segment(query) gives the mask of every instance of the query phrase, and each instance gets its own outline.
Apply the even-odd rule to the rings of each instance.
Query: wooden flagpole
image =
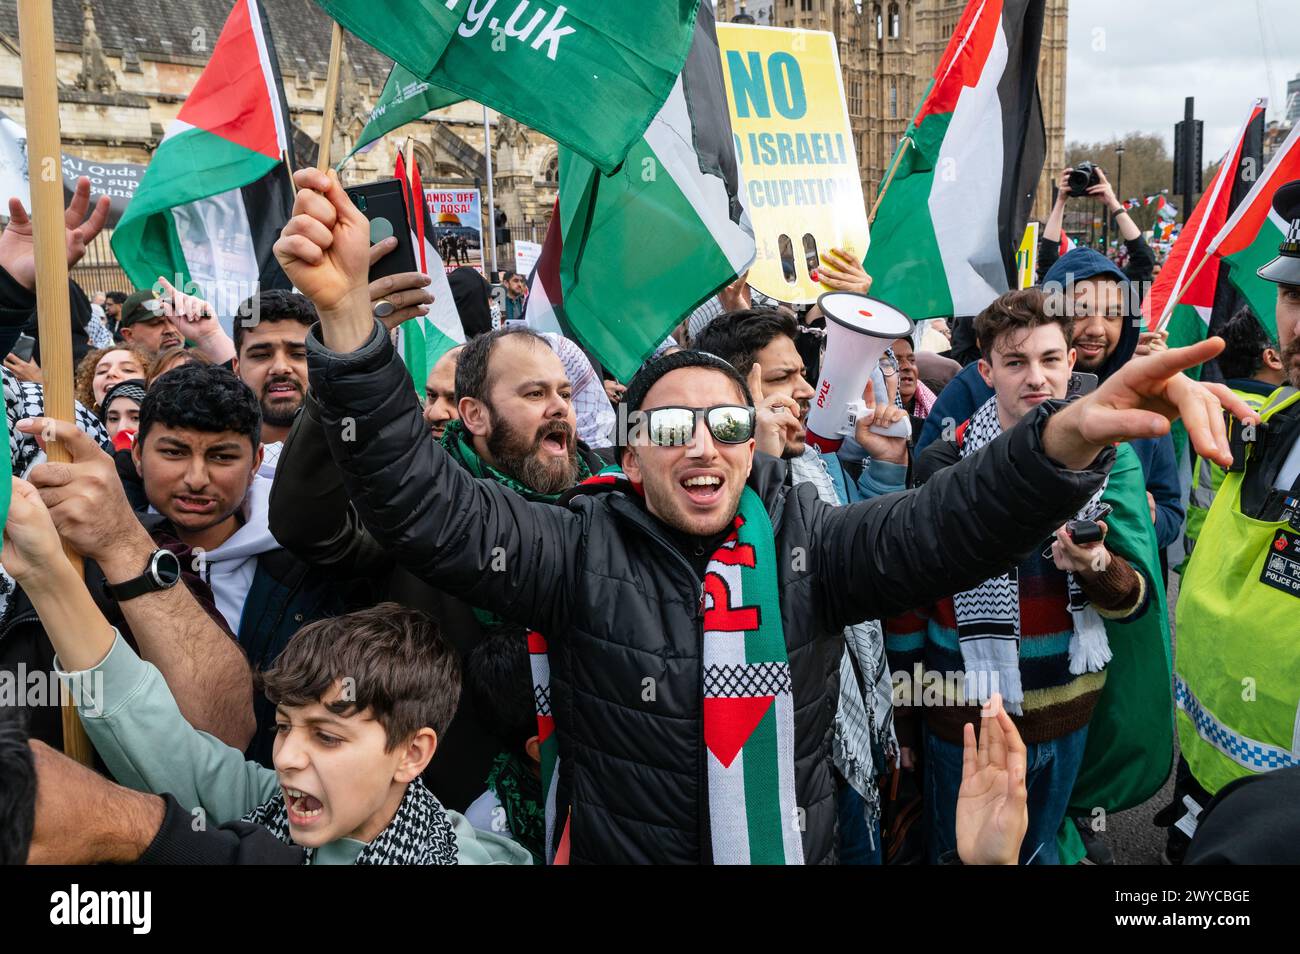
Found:
[[[343,37],[343,27],[335,20],[332,27],[323,116],[319,143],[317,168],[322,172],[330,168],[330,155],[339,84]]]
[[[74,423],[75,406],[69,296],[58,97],[56,77],[52,0],[18,0],[23,92],[35,252],[38,331],[41,349],[45,417]],[[83,764],[90,764],[94,753],[74,704],[65,697],[62,707],[62,722],[65,753]],[[71,462],[66,446],[47,439],[47,457],[52,462]],[[64,543],[69,561],[81,572],[81,557]]]
[[[903,157],[913,141],[911,137],[905,137],[902,142],[874,203],[869,213],[868,224],[873,224],[879,208],[884,197],[890,186]]]
[[[1188,279],[1178,291],[1176,295],[1167,303],[1158,325],[1155,331],[1164,331],[1172,317],[1173,312],[1176,307],[1207,263],[1218,256],[1212,252],[1204,257]]]

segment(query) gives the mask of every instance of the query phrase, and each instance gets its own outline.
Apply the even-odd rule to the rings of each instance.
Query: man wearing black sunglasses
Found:
[[[1017,427],[919,489],[845,507],[825,505],[811,486],[787,487],[784,463],[726,438],[740,438],[734,413],[697,417],[690,443],[654,443],[643,408],[753,406],[745,382],[726,361],[700,352],[681,351],[649,363],[628,386],[621,474],[599,474],[561,507],[532,503],[495,482],[476,480],[427,438],[418,402],[384,328],[371,317],[367,285],[369,226],[332,175],[309,169],[297,172],[295,210],[275,249],[293,284],[316,303],[322,321],[308,335],[310,377],[332,454],[365,525],[402,565],[433,584],[530,628],[551,825],[548,858],[593,863],[820,863],[834,859],[835,795],[830,766],[830,726],[846,624],[907,609],[1000,572],[1076,513],[1097,489],[1114,459],[1113,441],[1166,430],[1181,413],[1198,453],[1227,463],[1230,459],[1218,402],[1249,416],[1240,399],[1177,374],[1217,354],[1218,339],[1130,362],[1093,394],[1071,405],[1039,407]],[[995,523],[981,519],[975,502],[993,488],[1021,504]],[[964,861],[1006,860],[1002,852],[983,853],[969,829],[958,838]],[[983,832],[999,824],[988,815],[963,821]]]

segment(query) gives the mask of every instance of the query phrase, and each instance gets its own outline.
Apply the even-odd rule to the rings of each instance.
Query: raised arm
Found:
[[[328,445],[359,515],[373,536],[399,563],[431,584],[524,625],[561,629],[583,549],[582,516],[563,508],[529,502],[493,482],[473,479],[430,439],[410,377],[393,348],[386,329],[372,316],[368,283],[370,225],[344,192],[335,175],[305,168],[296,174],[295,212],[274,249],[291,282],[314,302],[321,320],[308,335],[309,371]]]
[[[153,663],[163,675],[182,712],[193,725],[242,750],[254,730],[251,671],[241,649],[199,603],[186,585],[178,584],[169,588],[117,603],[144,659]],[[38,437],[44,443],[51,434],[71,450],[72,463],[40,464],[29,474],[61,535],[82,555],[97,562],[109,584],[119,584],[140,576],[157,546],[133,512],[125,496],[112,459],[71,424],[35,418],[17,425],[20,432]]]
[[[1131,361],[1095,392],[1055,412],[1041,406],[983,450],[937,474],[917,490],[823,513],[818,554],[824,605],[835,627],[866,617],[886,617],[926,603],[1000,573],[1045,540],[1095,492],[1114,459],[1113,444],[1130,438],[1167,433],[1171,421],[1181,416],[1197,453],[1225,464],[1231,460],[1220,405],[1243,419],[1257,419],[1249,407],[1223,386],[1194,383],[1180,372],[1214,357],[1223,347],[1222,339],[1213,338],[1190,347],[1165,351]]]
[[[271,796],[277,784],[275,772],[245,761],[240,751],[193,727],[185,720],[158,669],[139,659],[102,615],[82,580],[64,556],[57,531],[38,490],[26,481],[13,477],[10,507],[3,533],[3,558],[8,571],[27,593],[56,652],[60,669],[79,707],[89,736],[115,778],[123,785],[156,793],[170,792],[188,809],[203,807],[218,823],[236,819]]]
[[[1043,452],[1041,431],[1047,416],[1043,408],[983,450],[936,474],[918,489],[826,511],[820,539],[824,603],[836,628],[856,619],[893,616],[1002,573],[1074,515],[1100,485],[1114,455],[1111,450],[1086,471],[1067,471],[1053,464]]]

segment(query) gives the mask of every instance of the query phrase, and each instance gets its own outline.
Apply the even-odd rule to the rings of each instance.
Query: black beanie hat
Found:
[[[622,401],[629,413],[639,409],[648,392],[658,380],[670,372],[685,368],[697,367],[718,370],[730,378],[741,390],[745,403],[752,406],[753,400],[746,382],[732,364],[715,355],[704,351],[679,350],[648,362],[640,368],[628,386]]]
[[[626,447],[624,429],[621,425],[634,412],[639,410],[647,394],[656,382],[670,372],[685,368],[697,367],[717,370],[723,373],[739,387],[746,405],[753,406],[753,399],[745,380],[730,363],[711,353],[701,351],[679,350],[645,363],[631,380],[624,394],[620,408],[620,426],[616,435],[618,448]]]

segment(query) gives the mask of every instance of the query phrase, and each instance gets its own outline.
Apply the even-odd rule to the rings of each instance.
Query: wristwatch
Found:
[[[143,595],[171,588],[180,580],[182,574],[180,562],[176,555],[169,550],[161,548],[153,552],[144,572],[136,578],[117,584],[107,584],[106,588],[110,595],[118,602],[129,600]]]

